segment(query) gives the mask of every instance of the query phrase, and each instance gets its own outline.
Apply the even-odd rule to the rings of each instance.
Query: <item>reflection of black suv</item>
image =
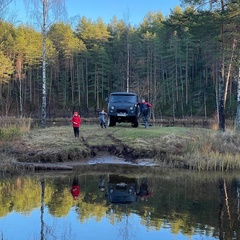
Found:
[[[128,122],[132,123],[132,127],[138,127],[138,114],[139,110],[138,103],[138,97],[136,93],[128,92],[114,92],[112,93],[111,93],[109,98],[108,101],[108,126],[115,126],[117,121],[118,123],[123,122]]]
[[[137,184],[135,179],[122,176],[114,175],[110,175],[109,177],[109,181],[107,185],[107,198],[110,203],[117,204],[130,204],[134,202],[136,202],[136,196]]]

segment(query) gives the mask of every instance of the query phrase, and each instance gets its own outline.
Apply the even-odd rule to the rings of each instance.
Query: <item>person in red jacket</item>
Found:
[[[72,123],[73,128],[74,132],[75,139],[77,136],[79,139],[79,130],[81,123],[81,119],[80,115],[77,114],[79,113],[75,111],[71,121]]]

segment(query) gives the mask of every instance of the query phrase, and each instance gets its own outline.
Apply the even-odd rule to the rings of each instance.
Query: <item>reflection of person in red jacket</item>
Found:
[[[81,118],[79,114],[78,116],[78,112],[74,112],[74,114],[71,121],[72,123],[73,128],[74,132],[74,136],[77,137],[79,137],[79,130],[81,123]]]
[[[78,178],[76,177],[74,177],[72,185],[71,192],[72,195],[74,200],[77,200],[79,195],[80,195],[80,187],[78,182]]]

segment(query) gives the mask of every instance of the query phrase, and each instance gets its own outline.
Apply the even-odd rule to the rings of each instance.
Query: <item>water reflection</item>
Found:
[[[144,174],[136,171],[130,174],[118,174],[111,172],[90,172],[86,174],[81,171],[70,174],[19,177],[11,179],[0,179],[0,232],[3,239],[48,239],[79,239],[79,232],[82,239],[138,239],[239,239],[240,199],[240,179],[238,173],[231,175],[199,174],[177,171],[173,173],[153,170]]]
[[[126,177],[117,175],[109,175],[109,180],[107,186],[107,190],[106,194],[107,198],[110,203],[119,204],[128,204],[132,203],[136,201],[136,196],[137,184],[135,179],[133,178]]]
[[[44,240],[45,239],[44,234],[44,207],[45,207],[44,203],[45,191],[45,180],[43,177],[41,180],[41,191],[42,189],[41,196],[41,211],[40,209],[41,213],[41,233],[40,231],[41,240]]]
[[[145,201],[143,200],[147,200],[148,197],[151,196],[152,193],[149,191],[148,186],[148,181],[145,177],[145,179],[143,179],[140,185],[139,192],[136,193],[137,197],[137,199],[140,198],[140,200]]]
[[[74,176],[72,184],[71,192],[73,199],[73,200],[77,200],[79,196],[80,192],[80,190],[79,181],[77,176]]]
[[[104,175],[100,175],[99,178],[99,182],[98,187],[101,192],[104,192],[105,190],[105,176]]]

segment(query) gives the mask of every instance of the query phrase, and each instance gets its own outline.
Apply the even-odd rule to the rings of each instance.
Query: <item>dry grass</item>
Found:
[[[3,117],[0,117],[0,170],[1,168],[0,172],[1,174],[12,173],[10,174],[24,172],[23,168],[19,165],[16,164],[16,160],[15,159],[10,152],[11,152],[12,146],[14,142],[18,139],[20,139],[23,135],[24,134],[30,131],[31,125],[32,120],[28,118]]]
[[[0,117],[0,141],[13,140],[17,138],[23,134],[30,131],[31,127],[32,119],[28,118],[24,118],[6,117]]]
[[[14,153],[25,161],[27,156],[30,161],[42,161],[47,162],[66,161],[70,159],[82,159],[89,156],[94,152],[96,154],[100,151],[116,148],[115,154],[124,154],[120,156],[128,155],[133,159],[147,157],[153,158],[158,162],[169,166],[181,168],[186,168],[199,171],[221,171],[240,170],[240,136],[232,131],[228,131],[221,133],[213,130],[196,128],[172,127],[165,127],[153,126],[147,129],[142,127],[134,128],[128,125],[120,124],[113,128],[101,129],[98,124],[88,125],[83,124],[80,129],[80,139],[74,138],[73,131],[71,126],[59,127],[53,127],[42,129],[35,129],[26,133],[17,141],[12,141],[8,147],[8,154]]]
[[[8,117],[0,117],[0,128],[4,128],[6,129],[10,127],[20,128],[21,129],[26,130],[30,130],[31,125],[32,121],[32,119],[30,118],[24,118]]]
[[[27,167],[24,166],[17,163],[15,158],[8,154],[4,153],[0,153],[0,174],[1,176],[6,175],[23,174],[28,172],[33,171],[33,168],[31,166]]]
[[[219,171],[240,170],[240,138],[239,134],[235,133],[232,131],[227,131],[223,133],[214,131],[210,134],[204,135],[200,134],[197,138],[197,141],[188,142],[186,146],[185,155],[188,160],[190,168],[196,170]]]

